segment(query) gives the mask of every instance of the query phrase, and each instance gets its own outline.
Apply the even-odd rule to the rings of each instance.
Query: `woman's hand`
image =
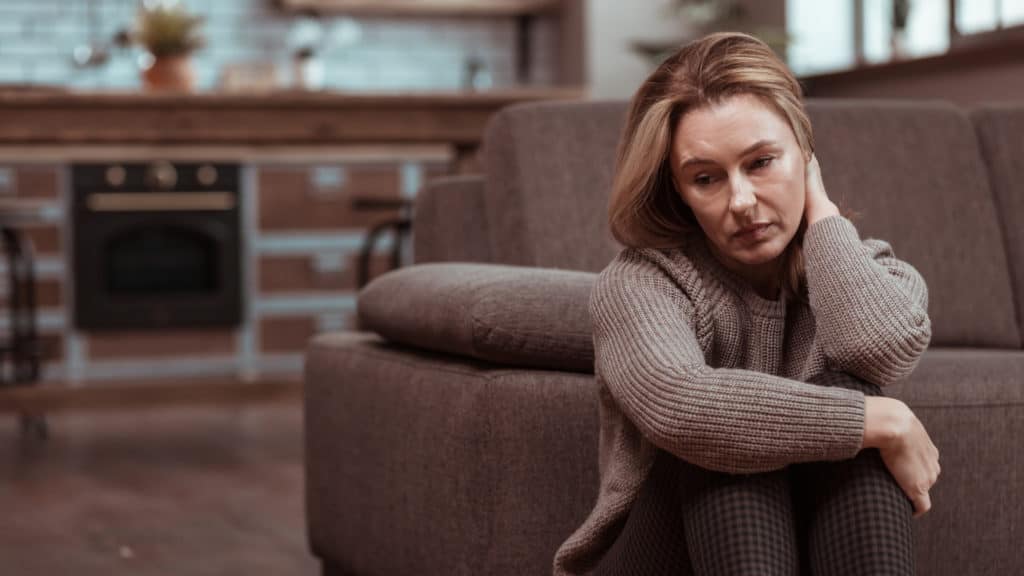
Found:
[[[877,447],[885,464],[894,478],[913,503],[915,510],[913,518],[920,517],[931,508],[929,491],[935,483],[940,472],[938,451],[915,414],[902,402],[894,398],[870,396],[865,398],[865,434],[864,447]]]
[[[805,216],[808,227],[821,219],[833,215],[839,215],[838,207],[828,198],[821,176],[820,166],[815,155],[812,154],[811,158],[806,167],[805,182]]]

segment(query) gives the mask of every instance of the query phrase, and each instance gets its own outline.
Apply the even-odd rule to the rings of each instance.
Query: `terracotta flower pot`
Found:
[[[143,85],[147,91],[193,91],[195,83],[195,78],[190,58],[184,54],[180,56],[169,56],[155,57],[151,65],[142,71]]]

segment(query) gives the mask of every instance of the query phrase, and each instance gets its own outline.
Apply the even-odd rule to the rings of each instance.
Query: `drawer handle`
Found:
[[[98,193],[90,194],[87,199],[87,207],[92,212],[121,212],[130,211],[149,212],[194,210],[209,211],[227,211],[235,208],[235,198],[231,192],[176,192],[174,193]]]

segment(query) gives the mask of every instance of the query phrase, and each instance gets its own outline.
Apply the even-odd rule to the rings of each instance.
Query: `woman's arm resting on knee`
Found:
[[[779,469],[796,462],[849,459],[860,452],[864,425],[864,395],[860,391],[810,384],[749,370],[713,368],[706,364],[701,340],[707,342],[711,335],[695,314],[695,306],[683,288],[674,282],[664,268],[674,265],[656,251],[625,250],[598,278],[591,293],[590,310],[594,327],[595,371],[621,410],[650,443],[703,468],[730,473],[754,473]]]
[[[936,481],[940,471],[938,451],[920,421],[904,403],[896,399],[879,396],[865,397],[865,423],[863,448],[878,448],[882,459],[898,484],[912,501],[915,509],[914,517],[919,517],[928,511],[931,506],[929,491]]]

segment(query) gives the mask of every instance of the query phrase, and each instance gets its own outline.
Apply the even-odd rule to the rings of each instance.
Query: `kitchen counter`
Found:
[[[443,143],[433,144],[319,144],[294,143],[244,144],[123,143],[100,143],[78,142],[56,143],[13,143],[0,141],[0,162],[17,163],[122,162],[143,162],[155,160],[173,161],[242,162],[283,164],[301,164],[361,162],[386,162],[401,158],[407,161],[434,162],[452,162],[459,151],[455,146]]]
[[[47,379],[74,381],[213,375],[301,374],[303,352],[312,333],[356,327],[355,310],[366,231],[386,222],[407,217],[401,211],[431,179],[454,172],[476,172],[472,156],[483,136],[486,122],[498,109],[519,102],[583,98],[583,90],[542,89],[470,93],[346,94],[339,93],[195,94],[85,93],[29,89],[0,91],[0,195],[10,199],[0,215],[17,222],[35,249],[43,373]],[[241,325],[211,329],[187,328],[146,331],[92,331],[80,329],[72,322],[83,301],[74,291],[85,285],[75,270],[82,211],[75,210],[73,163],[129,164],[148,160],[239,163],[239,268],[244,312]],[[388,269],[404,243],[388,235],[369,252],[369,271],[376,275]]]
[[[474,149],[479,143],[489,116],[505,106],[528,101],[581,99],[585,92],[579,88],[526,88],[475,92],[358,93],[281,91],[256,94],[205,93],[185,94],[150,94],[134,92],[64,92],[20,90],[0,93],[0,145],[103,144],[149,144],[154,145],[199,144],[259,146],[291,145],[394,144],[448,144],[460,149]]]

